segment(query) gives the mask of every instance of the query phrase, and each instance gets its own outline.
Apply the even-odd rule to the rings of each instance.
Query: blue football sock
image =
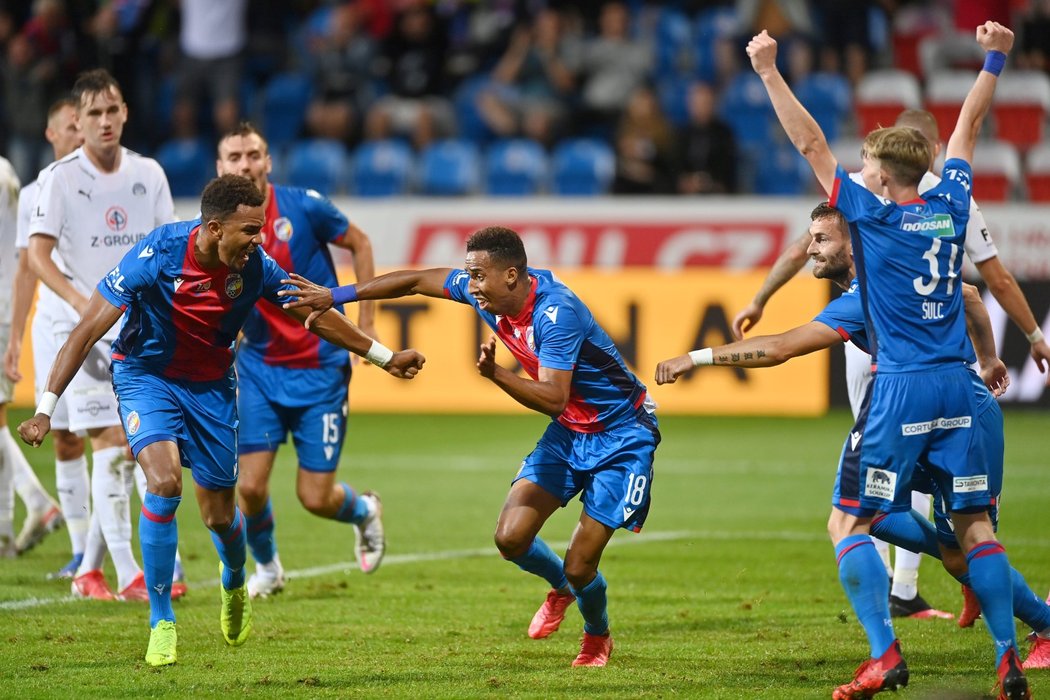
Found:
[[[941,556],[935,527],[931,522],[916,511],[912,510],[908,512],[891,512],[872,521],[870,532],[871,536],[913,552],[923,553],[940,560]]]
[[[564,574],[564,564],[562,560],[541,538],[537,536],[523,555],[510,560],[523,570],[543,578],[555,589],[562,589],[568,586],[568,582]]]
[[[1050,608],[1043,599],[1030,588],[1022,575],[1016,569],[1011,567],[1011,580],[1014,615],[1037,632],[1043,632],[1050,628]]]
[[[600,570],[591,582],[581,589],[571,589],[576,598],[577,605],[584,619],[584,632],[593,635],[603,635],[608,632],[609,626],[607,611],[607,584]]]
[[[1004,549],[999,542],[993,540],[977,544],[966,556],[971,587],[980,601],[983,618],[995,644],[997,666],[1005,653],[1012,648],[1016,651],[1016,638],[1013,620],[1013,594],[1009,562]]]
[[[257,513],[253,515],[245,516],[247,531],[247,544],[256,562],[260,564],[268,564],[273,561],[276,551],[275,538],[274,533],[275,529],[274,518],[270,499],[267,499],[265,506]]]
[[[221,532],[212,531],[211,535],[215,547],[223,564],[222,579],[222,585],[227,591],[244,586],[245,576],[245,566],[247,550],[246,545],[246,530],[245,519],[239,508],[235,508],[233,521],[227,529]]]
[[[869,535],[852,535],[841,540],[835,549],[841,585],[868,637],[872,659],[880,658],[896,639],[888,606],[889,584],[882,561]]]
[[[178,541],[178,534],[175,513],[182,497],[165,498],[146,491],[140,513],[139,534],[145,580],[150,602],[150,624],[152,629],[161,620],[176,621],[171,602],[171,587]]]
[[[334,519],[338,521],[343,522],[358,524],[364,521],[367,517],[369,512],[367,504],[363,499],[357,497],[354,491],[350,485],[344,482],[340,483],[344,491],[344,502],[336,514]]]

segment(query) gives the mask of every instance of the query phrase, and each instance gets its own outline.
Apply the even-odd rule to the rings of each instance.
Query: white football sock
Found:
[[[46,512],[51,506],[53,501],[42,485],[11,434],[7,428],[0,428],[0,450],[6,454],[8,463],[13,467],[12,476],[15,490],[29,512]]]
[[[13,537],[14,495],[13,472],[11,461],[5,451],[0,450],[0,536],[7,538]]]
[[[83,559],[75,575],[77,577],[97,569],[101,569],[107,549],[100,525],[98,521],[97,512],[93,512],[89,519],[87,532],[84,534]]]
[[[886,570],[888,578],[893,576],[893,569],[890,563],[889,544],[877,538],[873,537],[871,538],[882,561]]]
[[[132,531],[130,522],[129,497],[130,475],[126,475],[128,462],[124,458],[125,448],[121,446],[95,450],[93,455],[92,482],[93,505],[108,550],[117,573],[117,591],[124,590],[141,570],[134,557],[131,546]]]
[[[902,548],[898,547],[895,550],[895,561],[891,594],[896,597],[906,600],[913,600],[918,593],[917,583],[921,559],[921,555]],[[916,491],[912,491],[912,509],[925,517],[929,518],[931,503],[931,495]]]
[[[90,519],[90,483],[86,458],[82,455],[74,460],[56,460],[56,490],[71,542],[72,550],[74,555],[85,552],[86,542]]]

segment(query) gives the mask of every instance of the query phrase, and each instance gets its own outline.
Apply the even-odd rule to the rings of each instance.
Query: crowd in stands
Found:
[[[24,180],[31,180],[48,153],[42,134],[48,104],[67,90],[78,70],[103,65],[120,79],[131,111],[124,142],[161,160],[177,196],[194,196],[213,173],[215,137],[244,118],[258,123],[269,141],[279,181],[368,196],[404,193],[710,194],[743,193],[790,195],[816,192],[813,176],[779,129],[762,86],[747,64],[742,46],[763,27],[779,40],[783,73],[846,161],[855,160],[855,140],[873,123],[892,124],[892,109],[933,105],[943,131],[954,121],[952,97],[936,100],[953,70],[979,69],[972,28],[989,18],[1014,27],[1020,47],[1004,78],[1015,72],[1028,79],[1027,118],[1017,121],[1005,111],[992,115],[985,152],[1005,186],[984,190],[1001,198],[1050,197],[1032,178],[1050,158],[1042,142],[1042,125],[1050,104],[1050,0],[621,0],[288,0],[36,0],[1,4],[3,150]]]

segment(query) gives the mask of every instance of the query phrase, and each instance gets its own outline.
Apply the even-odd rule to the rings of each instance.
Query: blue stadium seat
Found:
[[[556,194],[590,196],[604,194],[608,191],[615,171],[615,157],[609,145],[603,142],[591,139],[571,139],[558,144],[553,153],[553,190]]]
[[[473,142],[459,139],[446,139],[435,143],[428,147],[420,154],[419,167],[419,189],[422,194],[447,196],[452,195],[465,195],[477,191],[480,178],[480,160],[477,147]]]
[[[327,196],[344,190],[347,170],[348,154],[343,144],[337,141],[324,139],[315,139],[295,143],[289,148],[286,167],[286,177],[289,185],[315,190]]]
[[[755,194],[790,196],[805,194],[813,179],[809,165],[790,142],[783,141],[769,146],[762,155],[755,179],[754,190]]]
[[[770,143],[772,127],[777,124],[775,113],[761,78],[751,70],[737,73],[724,91],[720,107],[720,116],[733,130],[738,143],[764,145]]]
[[[688,100],[690,86],[694,81],[691,77],[669,76],[658,81],[656,85],[656,93],[663,113],[674,126],[684,126],[689,120]]]
[[[733,36],[737,32],[738,20],[735,7],[714,7],[701,11],[697,16],[695,34],[696,47],[695,56],[695,75],[700,79],[707,82],[713,82],[718,80],[717,54],[715,49],[717,42],[726,39],[732,40]]]
[[[463,138],[469,139],[479,144],[484,144],[493,138],[495,134],[483,120],[477,108],[476,103],[479,92],[491,84],[491,78],[486,75],[469,78],[457,87],[453,95],[453,108],[459,135]]]
[[[403,142],[396,140],[379,140],[362,143],[353,156],[351,191],[358,196],[367,197],[382,197],[403,194],[408,191],[414,159],[411,149]]]
[[[829,142],[837,140],[840,136],[842,124],[852,111],[852,92],[848,81],[843,75],[820,72],[811,74],[802,79],[794,90],[796,96],[819,124]]]
[[[313,86],[310,77],[295,73],[287,73],[276,76],[267,83],[263,91],[262,106],[262,123],[263,133],[271,149],[276,150],[282,149],[298,137],[304,124],[307,107],[312,95]]]
[[[657,18],[653,40],[655,52],[655,76],[660,77],[672,75],[688,75],[691,71],[694,61],[693,55],[694,41],[692,24],[685,14],[680,11],[669,8],[661,8]]]
[[[548,173],[548,165],[547,156],[540,144],[530,139],[512,139],[497,142],[489,148],[486,158],[486,189],[489,194],[508,196],[524,196],[537,194],[544,189]]]
[[[206,185],[215,175],[215,153],[207,147],[202,139],[181,139],[169,141],[161,145],[155,154],[155,158],[161,166],[166,174],[173,197],[185,197],[198,198]]]

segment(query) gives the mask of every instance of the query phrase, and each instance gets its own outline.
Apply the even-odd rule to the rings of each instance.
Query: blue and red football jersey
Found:
[[[858,280],[854,279],[851,283],[850,288],[828,304],[813,320],[824,324],[837,332],[847,342],[851,342],[865,352],[870,354],[864,315]]]
[[[312,190],[271,185],[263,232],[263,247],[282,269],[299,274],[321,286],[336,287],[338,282],[328,244],[339,240],[347,230],[350,222],[326,197]],[[244,336],[238,348],[240,360],[259,361],[271,365],[300,369],[348,365],[348,352],[319,338],[277,307],[269,304],[257,304],[244,326]]]
[[[568,429],[582,433],[599,432],[634,417],[647,398],[646,388],[627,367],[610,337],[598,324],[585,304],[549,271],[529,268],[531,291],[520,314],[513,318],[496,315],[478,308],[478,302],[468,293],[469,273],[464,270],[455,270],[445,279],[444,290],[448,298],[474,307],[478,314],[508,348],[530,377],[537,380],[539,366],[573,372],[569,404],[556,420]]]
[[[968,338],[962,309],[961,276],[963,245],[970,206],[971,172],[969,164],[959,158],[946,161],[941,182],[914,201],[899,204],[885,201],[851,180],[841,165],[837,170],[830,204],[840,210],[849,223],[865,312],[871,353],[880,372],[921,370],[949,362],[975,362],[975,354]]]
[[[265,299],[279,306],[285,300],[277,294],[287,273],[261,249],[253,254],[241,272],[232,271],[224,265],[211,269],[200,268],[194,256],[194,246],[201,222],[195,220],[169,224],[156,229],[131,249],[114,269],[98,283],[97,289],[110,303],[125,310],[121,331],[113,347],[113,359],[167,377],[191,381],[214,381],[226,375],[231,368],[234,341],[258,300]]]

